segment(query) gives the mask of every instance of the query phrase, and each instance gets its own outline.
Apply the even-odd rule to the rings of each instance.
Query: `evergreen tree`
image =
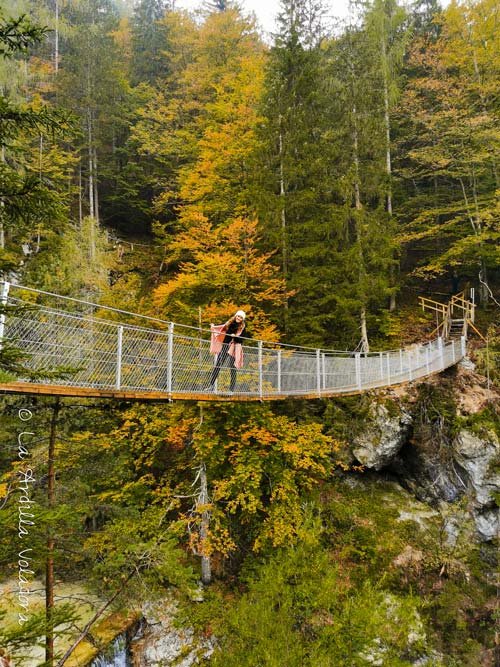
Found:
[[[337,131],[343,148],[340,154],[339,170],[344,204],[338,237],[337,274],[335,287],[337,318],[351,328],[351,340],[359,338],[361,350],[369,351],[368,333],[370,328],[376,333],[373,320],[380,315],[381,307],[389,292],[389,281],[394,230],[392,219],[387,209],[386,136],[380,102],[376,60],[372,56],[372,45],[365,31],[351,28],[339,39],[332,43],[329,52],[329,64]]]
[[[383,123],[385,163],[385,191],[386,209],[389,216],[393,216],[393,148],[392,111],[399,92],[399,75],[406,47],[410,34],[406,25],[406,13],[396,0],[375,0],[364,16],[366,34],[371,43],[374,62],[378,65],[373,70],[372,74],[377,78],[381,93],[381,105],[383,109]],[[393,265],[391,279],[392,284],[390,309],[395,310],[396,283]]]
[[[438,0],[418,0],[412,5],[411,12],[411,23],[414,34],[424,34],[428,36],[438,36],[440,31],[439,22],[438,18],[442,10],[441,6]]]
[[[152,84],[166,77],[169,72],[168,58],[164,55],[168,47],[168,23],[162,21],[170,7],[165,0],[141,0],[136,6],[131,20],[132,50],[131,70],[132,74],[131,83],[135,84],[145,82]]]
[[[278,249],[288,290],[293,292],[285,310],[285,328],[291,340],[316,345],[353,347],[361,337],[366,350],[368,310],[377,310],[388,293],[387,277],[391,261],[391,224],[384,210],[384,188],[386,181],[383,164],[383,147],[377,132],[382,126],[373,71],[367,67],[368,40],[360,32],[335,40],[328,40],[321,28],[321,7],[307,3],[284,3],[280,32],[271,51],[267,72],[257,181],[260,200],[259,213],[266,241],[270,247]]]
[[[0,247],[2,271],[8,271],[18,267],[27,257],[40,250],[42,237],[60,232],[64,225],[68,211],[68,176],[72,161],[69,155],[58,147],[54,137],[68,134],[70,127],[69,115],[61,110],[48,107],[37,97],[30,105],[14,102],[12,97],[2,94],[0,98]],[[0,27],[3,37],[3,57],[11,58],[42,39],[46,30],[33,25],[25,16],[12,19],[0,19]]]
[[[81,159],[74,177],[80,192],[77,211],[80,224],[86,214],[100,221],[103,201],[106,197],[100,184],[105,176],[110,187],[113,182],[113,175],[120,171],[121,147],[127,136],[127,109],[130,102],[129,88],[124,71],[127,63],[123,61],[112,33],[118,26],[118,17],[114,5],[107,0],[84,0],[66,8],[65,15],[68,21],[74,25],[72,32],[62,43],[63,53],[57,84],[59,99],[79,117],[80,136],[74,147]]]
[[[256,186],[259,200],[259,213],[265,241],[270,248],[279,250],[280,263],[287,290],[296,294],[286,304],[282,317],[286,331],[294,341],[311,341],[311,334],[318,340],[323,318],[321,314],[316,318],[309,308],[311,292],[322,283],[320,293],[324,299],[328,288],[327,272],[332,243],[332,167],[335,161],[335,146],[328,134],[328,108],[321,66],[321,42],[324,36],[320,25],[321,11],[307,2],[284,2],[278,21],[280,30],[271,51],[267,68],[262,113],[264,120],[260,127],[260,150],[257,156]],[[296,326],[303,316],[308,323],[306,332]]]
[[[223,12],[229,8],[232,3],[227,0],[217,0],[209,1],[205,0],[204,6],[208,11]]]

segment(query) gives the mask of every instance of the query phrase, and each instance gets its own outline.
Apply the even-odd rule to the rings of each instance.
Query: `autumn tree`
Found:
[[[407,196],[404,213],[406,223],[402,239],[415,251],[424,252],[423,259],[413,270],[413,275],[428,280],[456,272],[463,279],[479,280],[483,302],[488,297],[487,270],[495,266],[499,232],[496,220],[496,191],[498,184],[495,151],[499,138],[494,119],[495,115],[493,100],[498,83],[494,74],[497,59],[498,33],[493,27],[494,6],[486,1],[470,6],[453,6],[444,11],[438,40],[421,36],[412,46],[410,60],[413,76],[402,100],[401,111],[404,116],[405,134],[401,137],[400,153],[408,157],[400,159],[399,172],[405,184]]]
[[[183,322],[198,323],[198,309],[202,308],[202,319],[205,324],[228,315],[228,311],[238,306],[249,306],[261,332],[270,324],[265,311],[283,300],[283,289],[280,280],[269,261],[269,254],[260,252],[249,175],[258,118],[256,109],[260,94],[263,68],[262,50],[251,23],[234,8],[225,12],[209,15],[192,43],[193,55],[179,75],[182,85],[164,93],[165,107],[157,106],[159,97],[149,107],[150,112],[135,130],[135,137],[144,141],[141,150],[152,150],[151,137],[146,131],[154,118],[162,119],[161,129],[154,140],[168,160],[172,177],[168,189],[158,195],[155,205],[157,211],[175,205],[178,220],[166,225],[157,225],[158,240],[165,245],[172,274],[155,291],[153,300],[158,312]],[[174,158],[178,168],[171,168]]]
[[[165,88],[144,110],[143,119],[133,131],[141,153],[154,155],[163,160],[164,168],[173,175],[163,191],[156,197],[155,208],[159,214],[174,207],[182,227],[189,227],[200,211],[216,225],[225,222],[229,217],[246,216],[251,210],[247,181],[248,157],[253,144],[253,134],[257,118],[255,109],[260,93],[260,83],[262,79],[262,51],[253,25],[236,10],[232,9],[222,13],[211,14],[196,32],[190,22],[181,17],[174,28],[172,58],[175,63],[175,81],[167,78]],[[150,133],[155,128],[154,139]]]
[[[217,228],[200,215],[198,224],[179,234],[170,247],[171,252],[190,253],[190,258],[180,264],[177,275],[158,287],[153,294],[153,302],[162,314],[182,322],[192,324],[198,324],[198,307],[202,314],[202,322],[205,326],[214,321],[224,321],[238,308],[245,308],[251,312],[252,324],[252,336],[271,340],[276,338],[277,332],[270,322],[268,311],[283,301],[283,283],[275,266],[271,263],[269,254],[262,253],[258,248],[257,221],[243,218],[236,218]]]
[[[143,506],[162,506],[176,525],[175,530],[186,544],[199,547],[202,508],[195,507],[193,483],[196,468],[203,462],[206,468],[211,519],[206,547],[211,554],[238,559],[238,550],[252,549],[256,552],[295,542],[298,538],[305,511],[301,501],[302,494],[313,488],[329,474],[338,443],[323,433],[321,424],[298,424],[284,416],[275,416],[268,407],[219,405],[217,410],[173,406],[167,413],[158,409],[132,408],[113,435],[113,444],[108,447],[117,447],[126,466],[128,482],[124,485],[116,477],[112,486],[117,497],[140,500]]]

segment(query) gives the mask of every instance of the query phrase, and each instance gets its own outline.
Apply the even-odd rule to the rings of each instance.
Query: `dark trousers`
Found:
[[[236,373],[235,360],[233,356],[229,354],[229,349],[230,343],[223,343],[221,350],[217,356],[216,363],[212,372],[210,380],[210,385],[214,385],[219,375],[221,369],[227,361],[230,369],[230,391],[234,391],[236,383]]]

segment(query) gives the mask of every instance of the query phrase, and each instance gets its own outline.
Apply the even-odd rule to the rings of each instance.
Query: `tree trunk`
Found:
[[[280,215],[281,219],[281,231],[282,253],[282,267],[283,275],[286,281],[288,270],[286,227],[285,193],[284,173],[283,154],[283,140],[281,131],[280,129],[279,140],[280,166],[280,189],[281,211]]]
[[[209,531],[210,513],[207,509],[203,509],[201,516],[200,541],[201,545],[201,580],[204,585],[210,584],[211,580],[211,563],[210,556],[207,552],[207,543]],[[198,504],[202,506],[207,506],[209,502],[208,487],[206,471],[206,467],[203,462],[200,467],[200,492],[198,498]]]
[[[43,155],[43,136],[41,133],[39,136],[39,178],[41,184],[42,178]]]
[[[367,353],[369,352],[369,344],[367,330],[366,315],[366,311],[364,307],[362,307],[360,313],[360,318],[361,340],[361,346],[362,352]]]
[[[480,291],[479,289],[480,304],[483,306],[487,306],[489,302],[489,298],[490,292],[488,282],[488,278],[486,265],[485,261],[483,257],[481,257],[480,264],[480,272],[479,276],[480,282]]]
[[[489,301],[489,289],[486,265],[483,255],[481,253],[480,260],[480,271],[479,275],[480,287],[479,291],[480,303],[483,306],[487,306]],[[482,232],[482,222],[477,193],[477,181],[475,172],[473,168],[472,173],[472,184],[475,213],[476,228],[480,235]]]
[[[486,115],[490,117],[491,115],[488,110],[485,97],[482,88],[482,81],[480,71],[478,65],[476,51],[477,50],[473,49],[473,60],[474,70],[476,78],[477,88],[478,94],[480,98],[483,111]],[[499,180],[496,160],[495,158],[495,154],[493,151],[492,156],[492,169],[495,181],[496,189],[500,188],[499,187]]]
[[[359,151],[358,140],[357,117],[357,110],[355,105],[352,110],[353,124],[353,159],[355,170],[355,181],[354,185],[355,205],[355,210],[360,211],[362,207],[361,203],[359,179]]]
[[[94,193],[94,197],[95,219],[99,225],[99,209],[98,186],[98,179],[97,158],[97,154],[94,146],[93,155],[93,173]]]
[[[392,173],[391,150],[390,127],[389,100],[389,95],[387,75],[384,68],[384,119],[385,131],[386,153],[386,170],[387,178],[386,205],[389,216],[392,216],[393,212],[392,203],[392,192],[391,179]],[[383,39],[383,57],[386,58],[385,49],[385,42]]]
[[[355,170],[354,192],[356,215],[361,211],[362,207],[359,182],[359,153],[358,140],[357,117],[357,110],[355,105],[352,110],[353,124],[353,159]],[[364,302],[359,313],[360,318],[361,344],[363,352],[369,353],[369,343],[367,331],[366,316],[366,308]],[[355,232],[356,238],[359,248],[359,274],[360,282],[362,282],[365,274],[361,232],[359,228],[359,221],[356,217],[355,226]],[[366,299],[363,294],[363,301]]]
[[[0,248],[3,249],[5,248],[5,229],[4,225],[5,209],[5,203],[3,197],[0,197]],[[0,159],[2,163],[5,163],[5,148],[2,144],[0,154]]]
[[[95,233],[94,222],[96,215],[95,195],[94,170],[93,134],[92,121],[92,114],[90,109],[88,109],[88,160],[89,178],[88,182],[89,190],[89,214],[90,218],[89,237],[89,258],[91,262],[93,262],[96,254],[95,241]]]
[[[89,214],[91,218],[95,218],[94,197],[94,178],[93,165],[92,142],[92,131],[91,114],[89,109],[88,114],[88,168],[89,174],[88,178],[89,198]]]
[[[280,206],[281,230],[282,260],[282,269],[285,286],[286,291],[288,287],[287,281],[288,275],[288,255],[287,232],[286,207],[285,208],[286,198],[286,194],[284,172],[283,145],[283,137],[281,127],[281,116],[280,118],[279,145],[279,152],[280,190],[280,196],[281,208]],[[286,333],[288,318],[288,298],[285,298],[284,303],[284,328]]]
[[[56,74],[58,73],[59,53],[59,0],[55,0],[55,26],[54,57],[54,69]]]
[[[482,229],[482,222],[480,216],[477,199],[477,195],[475,181],[475,175],[473,172],[471,180],[473,188],[473,197],[475,208],[475,215],[473,215],[467,194],[466,188],[462,178],[459,179],[461,185],[465,206],[470,223],[474,233],[476,236],[480,236]],[[481,253],[479,260],[480,264],[479,281],[480,283],[479,292],[480,305],[487,305],[489,297],[489,289],[486,268],[484,258]]]
[[[82,230],[83,212],[83,204],[82,181],[82,170],[81,161],[80,161],[78,169],[79,188],[78,199],[79,221],[79,229]]]
[[[397,304],[396,303],[396,296],[395,292],[391,292],[389,299],[389,311],[393,313],[396,309]],[[393,289],[395,289],[396,281],[396,271],[394,266],[390,266],[390,284]]]
[[[46,567],[45,590],[46,616],[45,620],[46,626],[45,659],[47,667],[52,667],[54,663],[54,634],[53,619],[54,597],[54,553],[55,541],[53,535],[53,530],[49,523],[47,531],[47,546]],[[57,428],[57,422],[60,409],[60,400],[58,397],[53,404],[49,438],[48,455],[48,477],[47,500],[49,512],[55,505],[55,448]]]
[[[389,84],[387,70],[387,55],[385,38],[382,36],[381,43],[383,82],[384,107],[385,142],[386,144],[386,171],[387,179],[386,202],[386,207],[388,215],[392,218],[393,210],[391,177],[392,179],[392,164],[391,147],[390,118],[389,89]],[[390,294],[389,311],[392,312],[396,310],[396,295],[394,291]],[[396,283],[395,268],[391,266],[390,273],[390,285],[394,288]]]

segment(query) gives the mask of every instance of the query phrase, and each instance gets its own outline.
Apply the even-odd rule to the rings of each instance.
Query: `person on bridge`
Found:
[[[246,313],[242,310],[238,310],[225,324],[217,326],[211,323],[211,330],[212,334],[211,341],[210,352],[216,355],[215,365],[211,375],[208,390],[213,392],[215,388],[215,383],[219,375],[221,369],[227,362],[230,369],[230,386],[229,391],[234,393],[236,382],[237,369],[241,368],[243,364],[242,335],[245,328],[245,323]]]

